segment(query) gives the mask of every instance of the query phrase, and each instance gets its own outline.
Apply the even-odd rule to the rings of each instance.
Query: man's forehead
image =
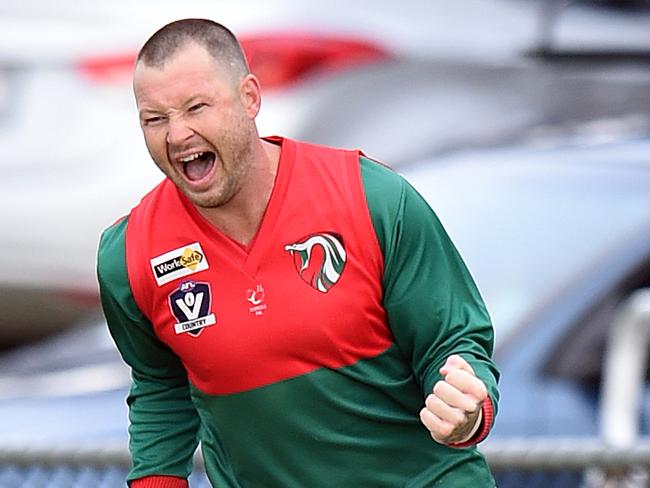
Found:
[[[178,81],[182,79],[209,80],[213,81],[219,78],[221,74],[216,64],[210,56],[204,57],[198,56],[191,52],[186,56],[181,53],[171,58],[163,66],[153,66],[141,61],[136,64],[133,79],[134,89],[150,87],[157,85],[166,85]]]
[[[145,58],[137,60],[135,68],[142,70],[155,70],[162,71],[179,64],[194,64],[205,65],[215,67],[216,61],[206,48],[194,42],[188,42],[179,46],[164,56],[151,62]]]
[[[161,68],[149,66],[145,63],[138,63],[135,68],[133,82],[133,89],[138,107],[144,108],[148,106],[177,105],[185,103],[190,96],[214,96],[218,94],[232,93],[238,86],[223,68],[212,62],[193,62],[193,58],[184,58],[182,56]]]

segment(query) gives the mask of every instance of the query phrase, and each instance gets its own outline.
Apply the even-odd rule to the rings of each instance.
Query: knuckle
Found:
[[[452,434],[454,430],[453,426],[446,422],[444,422],[439,426],[438,433],[440,437],[444,438],[448,438]]]
[[[465,413],[458,410],[455,410],[452,415],[453,421],[456,426],[462,425],[467,420],[467,416]]]
[[[467,413],[472,414],[476,413],[480,410],[481,410],[483,403],[482,401],[477,401],[479,402],[474,402],[468,405],[468,408],[465,409]]]
[[[479,409],[482,404],[487,398],[488,394],[486,386],[480,381],[475,382],[474,386],[471,391],[472,391],[472,396],[474,397]]]
[[[464,376],[468,374],[468,373],[462,370],[458,369],[451,369],[446,378],[448,382],[453,384],[457,383],[462,380]]]
[[[420,420],[422,423],[423,424],[428,427],[428,420],[426,412],[426,409],[422,409],[419,414]]]
[[[422,408],[420,411],[420,418],[422,421],[423,422],[429,422],[429,417],[431,413],[427,408]]]
[[[428,409],[433,409],[437,402],[437,397],[433,394],[429,394],[431,395],[428,395],[425,401],[425,404]]]
[[[446,385],[444,381],[439,381],[434,385],[433,392],[434,394],[440,396],[444,391],[446,387]]]

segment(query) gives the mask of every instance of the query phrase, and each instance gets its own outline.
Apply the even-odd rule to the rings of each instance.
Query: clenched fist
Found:
[[[487,397],[487,390],[484,383],[477,377],[469,364],[460,355],[451,355],[440,370],[443,380],[437,382],[434,386],[432,394],[428,395],[425,401],[425,406],[420,412],[420,419],[436,442],[448,445],[467,441],[476,431],[480,424],[482,406]]]

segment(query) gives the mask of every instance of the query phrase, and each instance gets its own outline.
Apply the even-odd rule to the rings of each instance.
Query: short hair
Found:
[[[161,68],[182,48],[191,43],[195,43],[205,48],[216,61],[226,67],[233,78],[240,79],[246,76],[250,71],[245,55],[235,35],[227,27],[208,19],[191,18],[174,21],[164,26],[154,33],[145,43],[138,54],[136,62],[141,62],[150,67]]]

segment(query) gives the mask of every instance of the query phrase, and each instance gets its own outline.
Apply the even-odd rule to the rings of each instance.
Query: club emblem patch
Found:
[[[150,260],[151,267],[156,281],[159,286],[180,278],[208,269],[208,263],[204,253],[199,243],[195,242],[178,248],[156,257]]]
[[[265,292],[263,286],[258,283],[255,289],[248,289],[246,292],[246,299],[250,304],[249,311],[256,316],[261,316],[268,306],[264,303],[265,297]]]
[[[216,324],[216,316],[210,311],[211,299],[211,295],[209,283],[199,283],[192,281],[184,281],[174,292],[169,295],[169,305],[173,315],[178,322],[174,324],[175,334],[188,333],[193,336],[198,336],[205,327]]]
[[[307,236],[298,242],[286,245],[284,249],[290,253],[293,258],[295,269],[303,280],[315,289],[326,294],[338,281],[344,269],[346,261],[346,253],[342,237],[336,233],[328,232],[322,232]]]

